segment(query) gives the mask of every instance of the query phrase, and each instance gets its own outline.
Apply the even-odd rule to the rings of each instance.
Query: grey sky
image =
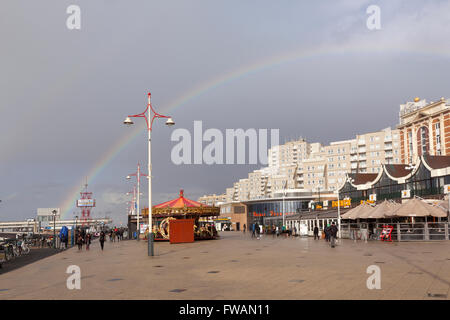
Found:
[[[204,128],[279,128],[281,141],[302,135],[312,142],[323,142],[352,138],[355,134],[379,130],[397,123],[399,104],[418,96],[430,100],[450,96],[448,81],[450,66],[450,6],[448,1],[233,1],[133,1],[115,0],[29,1],[5,0],[0,13],[0,37],[2,41],[0,57],[0,113],[3,121],[0,130],[0,220],[12,220],[33,217],[37,207],[58,207],[79,182],[119,139],[131,132],[121,124],[127,114],[142,112],[145,108],[147,91],[151,91],[154,107],[173,116],[177,127],[192,130],[194,120],[202,120]],[[242,165],[174,165],[170,162],[171,130],[158,123],[153,136],[154,204],[176,196],[180,188],[184,188],[186,196],[194,199],[205,193],[220,193],[258,166]],[[145,132],[141,133],[97,175],[90,187],[97,199],[96,215],[110,214],[118,222],[125,222],[125,193],[133,188],[123,177],[134,171],[138,160],[145,166],[147,159]],[[268,61],[291,52],[308,52],[323,47],[319,54],[272,66],[218,86],[178,107],[168,110],[167,106],[198,86],[259,61]],[[66,28],[66,9],[71,3],[81,6],[81,31],[71,31]],[[381,7],[381,30],[371,31],[366,28],[366,9],[372,3]]]

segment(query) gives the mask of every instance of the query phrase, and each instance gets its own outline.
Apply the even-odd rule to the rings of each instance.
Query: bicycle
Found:
[[[25,242],[22,242],[21,246],[21,250],[22,254],[29,254],[30,250],[30,249]]]

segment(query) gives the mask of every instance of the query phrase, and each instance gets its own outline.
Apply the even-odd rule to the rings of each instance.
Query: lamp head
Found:
[[[165,124],[168,126],[172,126],[176,124],[175,123],[171,117],[169,117],[166,122]]]
[[[131,179],[131,176],[128,175],[126,178],[127,179]]]
[[[128,117],[124,120],[123,124],[124,122],[124,124],[129,126],[134,124],[134,122],[130,119],[132,118]]]

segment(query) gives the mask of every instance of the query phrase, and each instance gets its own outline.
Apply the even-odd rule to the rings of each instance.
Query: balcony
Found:
[[[385,143],[384,150],[392,150],[393,148],[392,144],[386,144]]]
[[[362,140],[358,140],[358,145],[365,145],[365,140],[364,140],[360,139]]]

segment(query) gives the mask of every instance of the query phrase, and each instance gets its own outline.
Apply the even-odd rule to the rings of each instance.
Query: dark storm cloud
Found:
[[[67,198],[68,193],[121,138],[130,133],[120,124],[127,114],[142,112],[145,108],[147,91],[152,91],[154,105],[173,116],[178,127],[192,130],[193,120],[202,120],[205,128],[279,128],[281,140],[303,136],[311,142],[324,142],[352,138],[355,134],[379,130],[397,123],[399,104],[418,96],[431,100],[450,96],[448,86],[449,62],[449,4],[445,1],[327,1],[304,3],[297,1],[100,1],[5,1],[0,12],[0,37],[2,41],[0,87],[0,110],[3,122],[0,128],[0,199],[8,199],[0,204],[0,219],[30,218],[38,207],[55,207]],[[258,166],[243,165],[213,166],[202,165],[176,166],[170,162],[170,130],[157,123],[153,137],[154,203],[165,201],[183,188],[187,196],[194,199],[204,193],[220,193]],[[123,195],[133,187],[123,178],[135,170],[136,162],[147,163],[145,132],[131,143],[96,177],[91,186],[98,200],[97,213],[113,216],[118,221],[125,221],[126,204]],[[176,108],[166,110],[169,104],[201,84],[252,64],[294,51],[311,50],[316,47],[325,48],[321,53],[255,72],[218,86]],[[371,32],[366,27],[366,8],[370,3],[381,6],[382,29]],[[70,31],[66,27],[66,7],[75,3],[81,7],[81,30]],[[358,49],[339,52],[325,50],[337,47]],[[363,48],[373,48],[375,44],[378,49],[373,52]]]

